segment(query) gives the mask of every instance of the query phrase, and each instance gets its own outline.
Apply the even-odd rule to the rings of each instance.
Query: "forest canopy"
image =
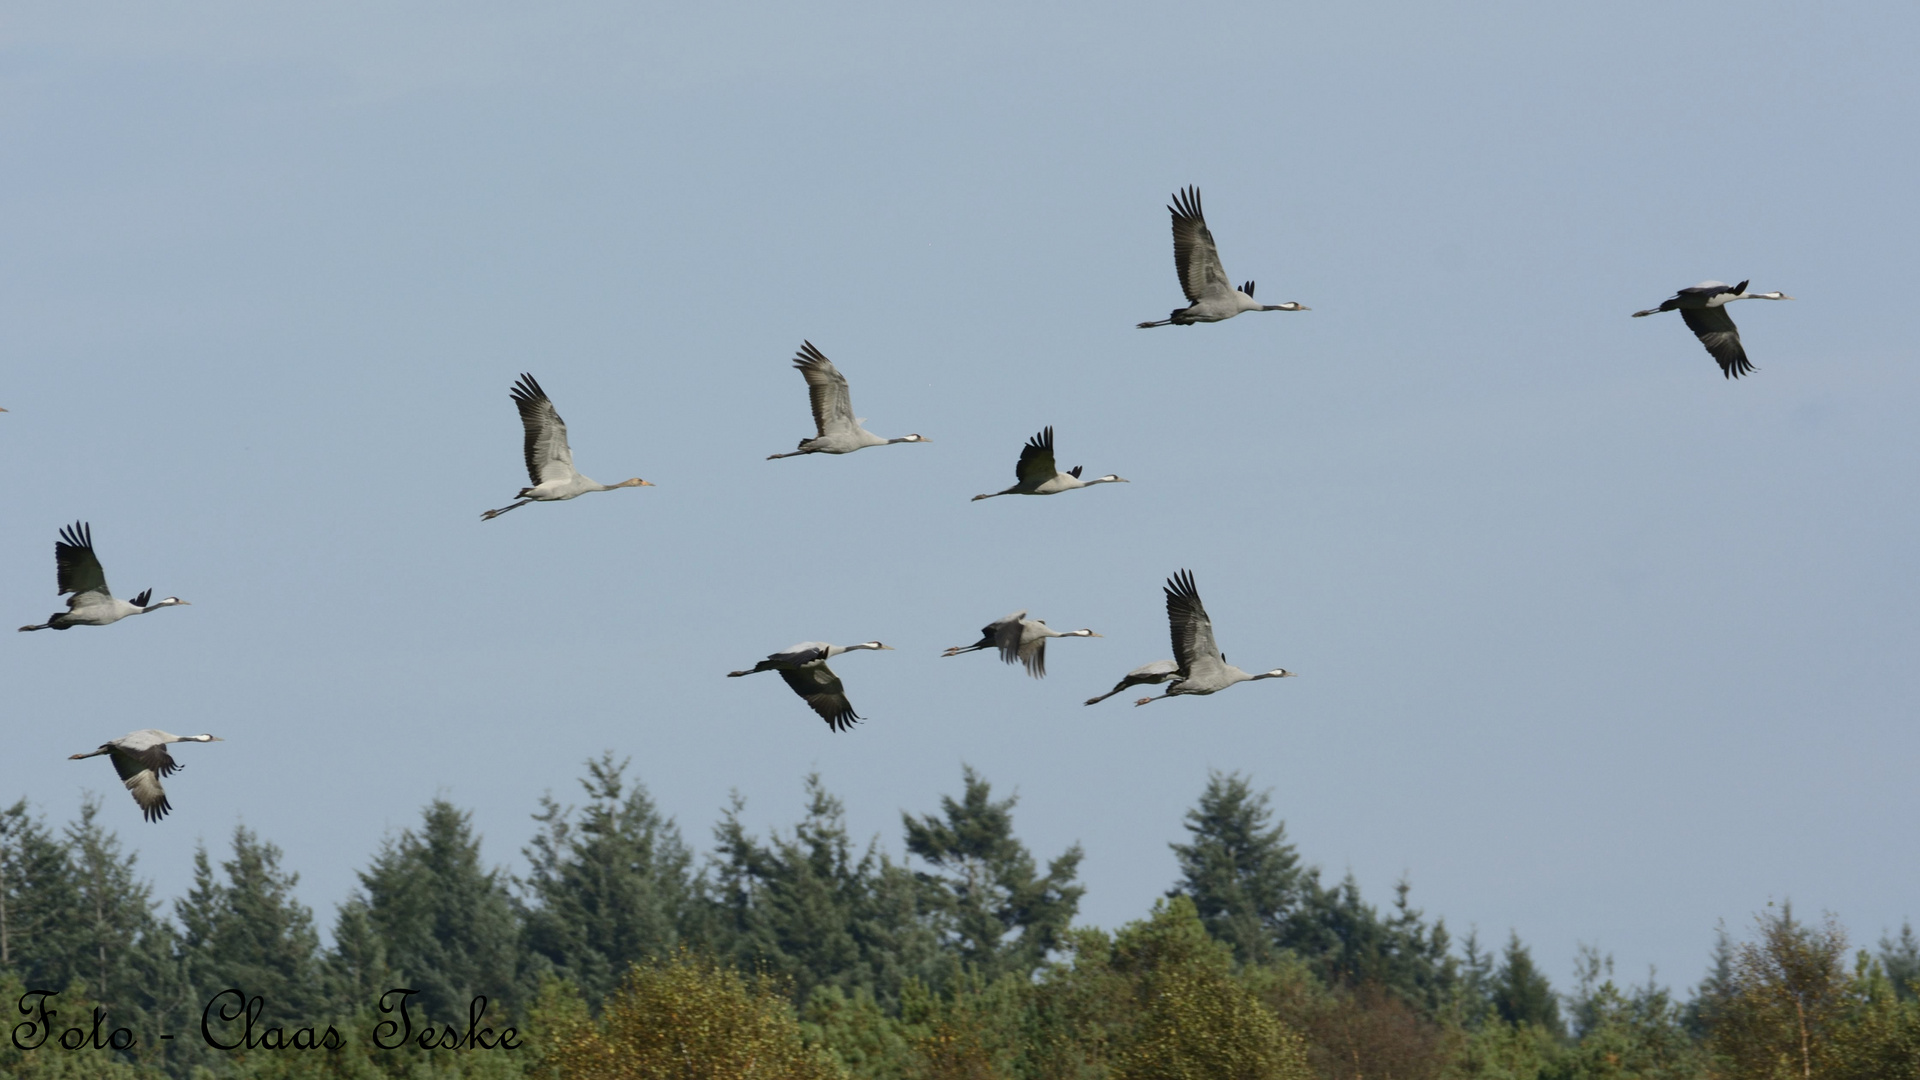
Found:
[[[1043,856],[1029,851],[1014,831],[1015,804],[969,768],[933,812],[902,815],[903,856],[849,835],[841,803],[810,775],[799,821],[763,837],[747,831],[737,801],[722,812],[709,847],[696,851],[610,753],[587,763],[578,804],[543,798],[521,875],[485,865],[468,813],[439,798],[370,857],[353,895],[334,912],[328,946],[273,843],[237,827],[225,853],[198,852],[189,892],[163,905],[88,799],[75,820],[56,830],[23,801],[0,811],[0,994],[16,1010],[0,1073],[21,1077],[358,1077],[1361,1078],[1920,1078],[1920,942],[1910,927],[1856,951],[1838,922],[1768,905],[1742,933],[1719,933],[1705,979],[1686,993],[1616,981],[1610,957],[1584,949],[1574,987],[1556,992],[1517,933],[1493,947],[1414,908],[1404,880],[1384,909],[1367,902],[1353,877],[1330,883],[1302,860],[1266,795],[1240,774],[1214,773],[1185,817],[1165,898],[1113,932],[1077,925],[1079,847]]]

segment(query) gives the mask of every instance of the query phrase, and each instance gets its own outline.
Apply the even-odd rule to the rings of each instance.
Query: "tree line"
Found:
[[[500,1077],[1219,1078],[1593,1078],[1920,1078],[1920,943],[1909,925],[1874,951],[1850,949],[1842,928],[1769,906],[1744,936],[1719,935],[1706,978],[1682,1000],[1665,987],[1616,982],[1609,957],[1583,950],[1574,987],[1557,993],[1516,934],[1493,949],[1414,908],[1404,880],[1384,908],[1368,903],[1352,876],[1333,883],[1302,861],[1266,796],[1240,774],[1212,774],[1186,821],[1166,899],[1116,932],[1076,927],[1078,846],[1041,863],[1014,833],[1013,800],[969,769],[933,813],[902,815],[905,860],[848,833],[841,803],[811,776],[800,821],[762,838],[745,828],[738,799],[721,813],[710,849],[698,854],[610,753],[587,763],[578,805],[542,798],[521,876],[484,865],[468,814],[440,798],[375,853],[335,915],[327,948],[277,847],[240,826],[224,859],[197,851],[192,886],[166,913],[90,800],[58,831],[20,802],[0,812],[0,995],[11,1010],[13,1038],[0,1044],[0,1073],[22,1077]],[[27,990],[55,990],[51,1017],[33,1013]],[[207,1029],[208,1004],[230,988],[243,991]],[[404,1038],[390,989],[407,987]]]

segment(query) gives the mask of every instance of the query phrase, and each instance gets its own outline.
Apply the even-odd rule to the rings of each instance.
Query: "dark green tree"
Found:
[[[293,896],[299,876],[280,869],[281,850],[239,825],[232,837],[232,857],[222,863],[217,877],[204,846],[196,851],[193,885],[186,898],[175,902],[175,915],[182,929],[179,947],[186,978],[202,1002],[229,988],[263,998],[265,1018],[284,1025],[309,1024],[326,1014],[329,1003],[320,977],[319,944],[311,912]]]
[[[1303,877],[1295,847],[1286,841],[1284,822],[1273,822],[1268,792],[1254,793],[1248,780],[1239,774],[1211,771],[1197,806],[1187,812],[1184,826],[1191,836],[1187,844],[1172,844],[1181,872],[1181,881],[1167,895],[1189,897],[1211,935],[1231,947],[1241,964],[1271,961],[1286,923],[1301,905]]]
[[[1529,1024],[1556,1037],[1564,1037],[1565,1029],[1560,1013],[1558,998],[1548,980],[1531,959],[1530,951],[1513,932],[1493,981],[1491,997],[1495,1009],[1502,1020],[1514,1025]]]
[[[116,836],[98,824],[99,802],[91,796],[83,800],[79,818],[65,829],[76,906],[61,937],[73,944],[72,971],[91,996],[107,1010],[112,1023],[145,1032],[172,1030],[200,1011],[175,959],[175,937],[171,925],[157,917],[150,884],[135,877],[136,856],[123,851]]]
[[[1683,1011],[1651,976],[1644,986],[1624,991],[1612,980],[1613,959],[1583,944],[1576,960],[1576,986],[1566,1001],[1576,1044],[1566,1049],[1551,1074],[1553,1080],[1593,1080],[1623,1078],[1638,1080],[1695,1080],[1706,1073],[1705,1052],[1683,1026]]]
[[[1357,881],[1351,873],[1332,889],[1320,887],[1316,871],[1307,871],[1301,907],[1282,925],[1278,943],[1302,957],[1330,985],[1354,988],[1372,985],[1392,992],[1431,1017],[1453,1002],[1459,977],[1458,962],[1450,955],[1451,941],[1443,923],[1426,924],[1421,911],[1410,906],[1410,883],[1397,882],[1393,914],[1385,918],[1362,898]]]
[[[500,871],[482,869],[478,838],[472,833],[469,815],[437,798],[424,809],[420,832],[408,830],[385,842],[369,868],[360,874],[365,919],[385,947],[385,962],[420,994],[411,1000],[427,1015],[444,1022],[466,1017],[472,1000],[484,994],[497,1006],[515,1007],[523,997],[518,922]]]
[[[623,780],[627,762],[615,762],[610,751],[587,763],[588,775],[580,781],[590,800],[579,813],[544,796],[536,818],[543,828],[524,852],[532,869],[521,885],[529,901],[523,914],[529,949],[574,983],[594,1006],[615,989],[632,963],[668,956],[682,939],[695,906],[696,892],[690,869],[692,858],[672,821],[661,818],[643,786]]]
[[[910,874],[880,854],[874,841],[858,856],[845,827],[843,804],[826,792],[816,773],[806,778],[807,814],[790,836],[772,835],[765,845],[747,832],[739,819],[744,805],[737,797],[715,829],[718,845],[713,864],[713,947],[742,966],[756,967],[792,981],[797,1001],[805,1002],[816,987],[832,986],[851,996],[864,989],[888,1007],[895,1007],[908,980],[935,978],[938,946],[919,911],[916,883]]]
[[[964,794],[959,801],[943,795],[941,816],[903,816],[908,851],[931,865],[936,872],[915,874],[926,890],[928,910],[938,919],[944,944],[989,982],[1008,972],[1027,978],[1061,945],[1085,889],[1073,883],[1082,854],[1077,844],[1050,862],[1045,877],[1038,875],[1033,857],[1013,834],[1012,812],[1016,797],[992,801],[990,785],[969,767],[963,769]]]
[[[1880,941],[1879,959],[1898,996],[1905,1001],[1920,997],[1920,937],[1916,935],[1910,922],[1904,922],[1898,939],[1883,935]]]
[[[386,943],[375,927],[365,897],[353,896],[341,905],[337,913],[333,934],[334,944],[323,960],[334,999],[334,1011],[341,1015],[371,1007],[385,991],[403,985],[388,963]]]
[[[1458,965],[1459,977],[1452,1002],[1448,1006],[1448,1016],[1454,1023],[1467,1028],[1478,1027],[1492,1011],[1491,994],[1493,983],[1494,961],[1493,954],[1483,949],[1478,940],[1477,929],[1471,929],[1463,943],[1461,958]]]
[[[31,815],[24,798],[0,813],[0,970],[13,970],[27,987],[61,990],[80,977],[80,950],[73,913],[80,910],[80,899],[66,849],[41,820]]]
[[[1732,991],[1734,946],[1723,923],[1716,927],[1715,944],[1710,954],[1708,972],[1696,988],[1693,997],[1683,1009],[1687,1030],[1696,1038],[1703,1038],[1711,1028],[1716,1010],[1723,1005]]]

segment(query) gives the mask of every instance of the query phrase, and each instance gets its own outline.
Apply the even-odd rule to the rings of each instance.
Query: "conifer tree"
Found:
[[[1522,944],[1516,933],[1511,934],[1500,965],[1495,974],[1491,997],[1498,1015],[1510,1025],[1529,1024],[1556,1037],[1565,1035],[1557,997],[1546,977],[1533,962],[1528,948]]]
[[[339,907],[333,930],[333,947],[323,960],[335,1014],[344,1014],[373,1006],[384,992],[403,985],[388,963],[386,943],[373,924],[365,896],[353,896]]]
[[[799,1002],[805,1002],[816,986],[834,986],[850,995],[864,988],[882,1003],[894,1004],[909,978],[929,979],[935,971],[937,943],[920,918],[913,878],[878,852],[875,842],[857,856],[845,826],[843,806],[813,774],[806,777],[807,813],[790,836],[772,835],[764,845],[746,831],[739,817],[744,805],[737,797],[715,829],[719,844],[714,863],[715,948],[739,964],[791,980]]]
[[[366,920],[385,945],[386,961],[419,995],[412,1002],[428,1016],[444,1022],[466,1017],[474,998],[485,994],[495,1006],[513,1007],[521,998],[518,923],[500,871],[481,869],[479,840],[472,832],[468,815],[444,800],[436,799],[424,808],[420,832],[408,830],[385,842],[369,868],[359,874]]]
[[[230,988],[249,998],[259,995],[265,1006],[263,1017],[285,1026],[310,1023],[325,1015],[329,1004],[320,976],[318,937],[310,910],[294,897],[299,875],[280,870],[281,850],[240,825],[232,837],[232,857],[219,866],[224,880],[216,876],[204,846],[196,851],[193,885],[187,897],[174,903],[181,929],[180,954],[187,978],[201,1003]]]
[[[543,828],[525,852],[532,871],[520,883],[529,899],[523,919],[529,948],[580,989],[596,1007],[635,962],[669,955],[681,940],[695,907],[695,890],[690,869],[692,858],[673,823],[661,817],[642,785],[625,783],[626,762],[615,762],[610,751],[587,763],[588,775],[580,780],[590,802],[578,813],[544,796],[536,819]]]
[[[1187,812],[1184,826],[1191,838],[1187,844],[1172,844],[1183,877],[1168,896],[1188,896],[1211,935],[1232,947],[1236,960],[1244,964],[1266,962],[1274,956],[1285,924],[1302,902],[1303,877],[1295,847],[1286,840],[1284,822],[1273,822],[1268,792],[1254,793],[1248,780],[1239,774],[1211,771],[1198,805]]]
[[[171,925],[156,917],[150,884],[135,877],[136,856],[124,852],[116,836],[98,824],[99,801],[90,796],[82,801],[79,819],[65,828],[75,902],[69,929],[60,936],[72,944],[71,970],[87,991],[105,1009],[113,1024],[144,1032],[168,1031],[199,1013],[174,958],[174,936]]]
[[[30,815],[25,798],[0,813],[0,970],[13,970],[27,987],[62,989],[79,977],[80,948],[76,935],[78,924],[71,916],[80,909],[79,895],[66,849],[40,819]]]
[[[1017,798],[992,801],[990,785],[969,767],[963,769],[964,794],[959,801],[943,795],[941,817],[903,815],[907,850],[939,871],[915,876],[927,889],[927,908],[939,918],[945,943],[989,982],[1007,972],[1029,977],[1062,942],[1085,889],[1073,883],[1082,854],[1077,844],[1049,863],[1047,875],[1038,876],[1033,857],[1014,835],[1011,812]]]
[[[1905,1001],[1920,997],[1920,937],[1916,935],[1910,922],[1903,922],[1901,932],[1897,940],[1883,935],[1880,941],[1879,959],[1898,996]]]

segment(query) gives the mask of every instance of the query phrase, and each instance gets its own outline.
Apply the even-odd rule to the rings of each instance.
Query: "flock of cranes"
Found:
[[[1165,686],[1161,695],[1138,698],[1136,706],[1175,697],[1211,695],[1240,683],[1295,675],[1282,667],[1253,674],[1225,662],[1191,572],[1183,569],[1166,582],[1164,594],[1174,659],[1148,663],[1127,673],[1113,689],[1085,701],[1090,706],[1136,686]],[[1233,289],[1204,218],[1199,189],[1189,186],[1174,194],[1170,211],[1176,269],[1188,306],[1138,328],[1217,322],[1251,311],[1308,311],[1300,302],[1264,305],[1255,300],[1253,280]],[[637,477],[607,486],[575,470],[564,421],[534,376],[523,373],[510,391],[524,429],[524,456],[530,482],[509,505],[482,513],[485,521],[530,503],[567,501],[586,493],[654,485]],[[126,602],[111,595],[86,522],[63,527],[55,551],[58,593],[69,596],[68,609],[20,631],[108,625],[127,617],[188,603],[172,595],[150,604],[151,589]],[[791,362],[806,382],[816,433],[789,452],[769,455],[768,460],[814,454],[845,454],[875,446],[932,441],[917,433],[889,439],[868,432],[853,412],[847,378],[808,340]],[[850,652],[892,650],[876,640],[845,646],[810,641],[796,644],[728,677],[775,671],[836,733],[861,720],[827,661]],[[1754,371],[1725,305],[1743,299],[1793,300],[1782,292],[1748,293],[1746,280],[1736,286],[1712,280],[1678,292],[1657,307],[1632,313],[1636,318],[1676,309],[1730,380]],[[72,756],[72,760],[107,755],[147,821],[158,821],[172,808],[159,781],[182,768],[166,749],[173,743],[222,741],[211,734],[183,736],[146,728]],[[1050,639],[1101,637],[1091,629],[1056,631],[1021,609],[982,628],[979,642],[945,649],[944,657],[995,648],[1006,664],[1021,663],[1033,678],[1044,678],[1046,645]],[[1050,495],[1100,484],[1128,482],[1113,474],[1082,480],[1082,467],[1058,470],[1051,425],[1029,439],[1019,455],[1014,486],[972,497],[976,501],[1003,495]]]

